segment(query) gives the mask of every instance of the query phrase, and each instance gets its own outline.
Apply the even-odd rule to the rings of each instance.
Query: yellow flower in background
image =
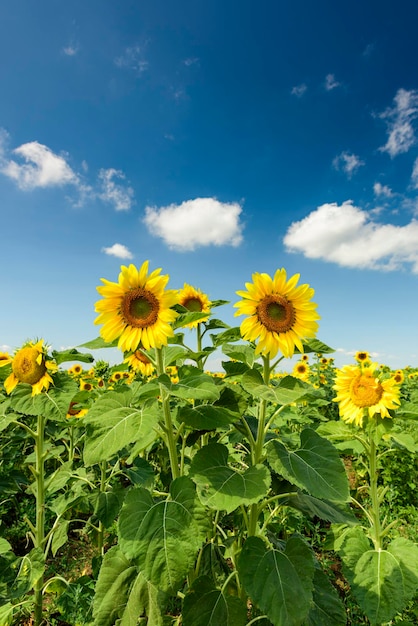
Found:
[[[160,276],[161,269],[157,269],[149,274],[148,269],[149,264],[146,260],[139,269],[132,264],[128,266],[122,266],[117,283],[102,279],[104,285],[97,287],[97,291],[103,296],[102,300],[96,302],[95,309],[99,314],[94,323],[103,325],[100,333],[104,340],[110,343],[118,338],[118,347],[125,352],[135,351],[141,343],[146,350],[154,347],[159,348],[167,343],[167,339],[174,334],[171,324],[178,315],[171,307],[178,302],[178,291],[165,289],[169,276]]]
[[[315,291],[307,284],[297,285],[300,275],[297,274],[288,279],[284,268],[277,270],[273,278],[264,273],[256,273],[252,275],[253,283],[246,283],[247,291],[236,291],[244,299],[234,305],[238,310],[234,316],[247,315],[246,319],[241,324],[241,335],[245,340],[257,341],[256,353],[269,356],[273,359],[279,350],[286,357],[292,357],[296,348],[303,352],[302,339],[314,337],[318,329],[318,322],[319,316],[316,311],[317,305],[311,301]]]
[[[210,314],[211,303],[206,295],[199,289],[197,289],[186,283],[185,282],[183,287],[179,292],[179,304],[191,312],[198,312]],[[198,320],[186,325],[187,328],[193,328],[199,326],[198,325],[202,320]]]
[[[12,361],[12,357],[6,352],[0,352],[0,367],[10,364]]]
[[[87,414],[88,410],[88,409],[84,408],[80,408],[78,404],[75,402],[71,402],[68,410],[66,416],[67,419],[75,418],[79,419],[83,417]]]
[[[127,363],[131,369],[144,375],[145,376],[151,376],[154,370],[154,366],[150,360],[141,350],[138,350],[130,354],[124,359],[124,363]]]
[[[78,376],[82,374],[83,373],[83,369],[81,365],[80,364],[76,364],[67,369],[69,375],[74,376]]]
[[[83,380],[80,380],[80,390],[85,391],[92,391],[93,389],[93,385],[91,382]]]
[[[377,413],[383,418],[391,418],[389,411],[397,408],[400,403],[399,396],[399,387],[393,378],[383,379],[375,363],[363,365],[347,365],[337,371],[334,388],[337,392],[337,396],[333,400],[339,403],[339,410],[342,420],[362,427],[365,415],[372,419]]]
[[[48,371],[53,372],[57,370],[56,364],[52,361],[47,359],[47,352],[43,344],[43,339],[35,343],[29,342],[16,352],[11,361],[12,369],[12,373],[8,376],[4,382],[4,388],[9,395],[19,383],[25,383],[32,386],[32,396],[39,394],[44,390],[48,390],[50,384],[53,384],[53,380]]]
[[[404,381],[404,373],[401,371],[403,370],[396,370],[395,373],[392,374],[392,378],[394,379],[397,384],[402,384]]]
[[[354,357],[357,362],[362,363],[370,363],[370,361],[371,361],[369,352],[365,351],[357,351]]]
[[[310,368],[307,364],[306,362],[300,361],[294,365],[292,373],[293,376],[302,380],[308,380],[310,372]]]

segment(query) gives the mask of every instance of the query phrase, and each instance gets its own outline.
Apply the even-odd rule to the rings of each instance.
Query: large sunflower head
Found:
[[[373,418],[377,413],[383,418],[391,418],[389,411],[397,408],[400,403],[399,396],[399,385],[392,377],[384,379],[375,362],[361,365],[348,365],[337,371],[334,388],[337,392],[337,396],[333,400],[339,403],[339,410],[341,418],[348,423],[353,423],[357,426],[362,427],[364,417]]]
[[[49,372],[54,372],[57,368],[56,364],[48,358],[47,351],[43,344],[43,339],[35,343],[31,342],[26,343],[23,347],[17,350],[11,362],[12,368],[12,372],[5,381],[4,385],[7,393],[10,394],[18,383],[25,383],[32,386],[32,396],[36,395],[49,388],[53,381]]]
[[[179,292],[179,304],[191,312],[206,313],[209,315],[211,310],[211,303],[206,295],[199,289],[197,289],[190,285],[184,282],[184,287]],[[197,327],[202,320],[198,320],[186,325],[186,327],[191,328]]]
[[[141,343],[146,350],[154,347],[159,348],[167,343],[167,339],[175,334],[170,324],[175,320],[177,313],[170,308],[178,302],[177,290],[165,290],[169,275],[160,276],[161,268],[148,273],[148,261],[145,261],[139,269],[132,264],[128,266],[121,266],[118,283],[102,279],[104,285],[96,288],[104,298],[96,303],[95,309],[99,314],[94,323],[103,325],[100,332],[105,341],[111,342],[118,338],[118,347],[123,351],[135,351]]]
[[[273,278],[265,273],[253,273],[253,283],[246,283],[247,291],[236,291],[244,299],[234,305],[238,310],[235,315],[247,315],[246,319],[241,324],[241,334],[244,340],[257,341],[256,352],[274,358],[279,350],[286,357],[292,357],[296,347],[303,353],[302,339],[314,337],[318,329],[318,322],[319,316],[316,312],[317,305],[311,301],[315,291],[307,284],[298,285],[299,273],[288,279],[284,268],[277,270]]]

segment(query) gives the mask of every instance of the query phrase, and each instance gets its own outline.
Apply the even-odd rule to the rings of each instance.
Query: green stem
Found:
[[[165,426],[164,430],[170,461],[172,477],[174,479],[180,476],[176,444],[174,435],[169,402],[169,393],[163,384],[159,383],[163,412]],[[159,376],[164,375],[164,361],[162,348],[156,348],[157,364],[157,372]]]
[[[202,334],[201,323],[198,323],[196,330],[197,342],[197,352],[200,353],[202,349]],[[197,360],[197,367],[203,371],[203,365],[202,358],[200,355]]]
[[[377,457],[377,447],[372,433],[371,432],[370,441],[369,464],[370,490],[371,506],[371,516],[373,520],[372,529],[373,535],[372,539],[376,550],[381,550],[381,535],[380,512],[380,505],[378,493],[377,478],[378,480]]]
[[[44,463],[45,459],[44,450],[44,435],[45,419],[43,415],[38,415],[37,422],[37,430],[35,434],[35,463],[36,485],[36,512],[35,535],[35,548],[39,548],[44,549],[45,535],[45,495],[44,472]],[[40,626],[43,618],[43,594],[44,574],[42,574],[36,582],[34,588],[34,626]]]
[[[97,543],[98,545],[98,551],[100,556],[104,556],[104,527],[103,522],[99,520],[98,535]],[[99,498],[101,493],[104,493],[106,489],[106,484],[107,462],[105,461],[101,461],[100,466],[101,475],[100,479]]]
[[[257,465],[261,461],[263,454],[263,449],[265,441],[266,425],[265,426],[267,401],[262,397],[259,402],[257,435],[252,455],[253,465]],[[259,513],[259,505],[256,503],[251,505],[248,531],[249,536],[257,534],[257,525]],[[265,385],[269,384],[271,368],[269,358],[263,355],[263,378]]]

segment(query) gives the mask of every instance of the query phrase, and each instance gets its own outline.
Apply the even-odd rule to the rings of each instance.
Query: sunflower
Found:
[[[363,423],[363,419],[367,414],[370,419],[379,413],[382,418],[391,417],[389,411],[397,408],[400,403],[399,396],[399,386],[393,378],[383,379],[375,363],[359,365],[348,365],[337,371],[334,388],[337,392],[337,396],[333,400],[339,403],[339,410],[341,418],[345,421],[361,427]]]
[[[145,261],[139,270],[132,264],[128,266],[121,266],[118,283],[102,279],[104,285],[96,288],[104,298],[96,303],[95,309],[99,314],[94,323],[103,325],[100,334],[106,342],[111,342],[118,338],[118,347],[124,352],[135,351],[141,343],[146,351],[152,347],[159,348],[167,343],[167,339],[175,334],[170,324],[175,320],[177,313],[170,308],[178,302],[177,290],[165,290],[169,275],[160,276],[161,269],[157,269],[148,274],[148,261]]]
[[[354,357],[357,362],[362,363],[370,363],[370,356],[369,352],[365,351],[357,351]]]
[[[297,285],[299,274],[294,275],[288,281],[285,269],[278,269],[272,279],[267,273],[253,273],[253,283],[246,283],[247,291],[240,291],[236,293],[244,299],[234,305],[238,310],[234,316],[247,315],[246,319],[241,324],[241,335],[245,340],[254,341],[258,340],[256,352],[274,358],[279,349],[285,357],[292,357],[296,347],[303,353],[302,338],[315,337],[318,327],[317,321],[319,317],[315,310],[317,305],[311,301],[315,291],[307,284]]]
[[[7,352],[0,352],[0,367],[4,366],[11,363],[12,362],[12,358],[10,356]]]
[[[196,312],[210,314],[211,303],[206,295],[199,289],[197,289],[188,284],[184,283],[183,289],[179,290],[179,304],[191,312]],[[197,327],[199,323],[203,321],[203,319],[191,322],[185,326],[188,328],[192,328]]]
[[[308,366],[304,361],[300,361],[295,364],[292,373],[293,376],[302,380],[308,380],[310,372],[309,364]]]
[[[125,357],[124,362],[128,364],[131,369],[144,375],[145,376],[151,376],[154,370],[154,366],[149,358],[139,349]]]
[[[87,414],[88,410],[88,409],[84,408],[80,408],[77,402],[71,402],[67,412],[66,417],[68,419],[75,418],[79,419],[83,417]]]
[[[402,384],[404,381],[404,373],[401,371],[403,370],[396,370],[395,373],[392,374],[392,378],[394,379],[397,384]]]
[[[80,390],[85,391],[91,391],[93,390],[93,386],[91,382],[83,380],[80,380]]]
[[[47,370],[53,372],[57,370],[56,364],[52,361],[47,359],[47,353],[46,349],[43,345],[43,339],[35,343],[29,342],[17,351],[11,361],[12,369],[12,373],[8,376],[4,382],[4,388],[9,395],[19,383],[25,383],[32,386],[32,396],[39,394],[44,390],[48,390],[50,384],[53,384],[53,380]]]
[[[83,373],[83,369],[81,365],[79,364],[75,364],[68,369],[68,374],[72,376],[78,376],[82,374]]]

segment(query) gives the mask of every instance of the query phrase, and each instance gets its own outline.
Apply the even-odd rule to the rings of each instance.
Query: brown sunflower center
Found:
[[[134,354],[135,358],[142,363],[147,364],[151,363],[150,359],[148,359],[148,357],[141,352],[140,351],[136,351]]]
[[[127,292],[124,296],[122,301],[121,312],[125,323],[130,326],[138,328],[146,328],[156,323],[160,307],[157,299],[151,291],[138,287]]]
[[[37,349],[32,347],[26,347],[18,351],[13,360],[12,366],[12,370],[17,379],[21,382],[33,385],[39,381],[46,372],[46,367],[44,357],[39,364],[37,360],[42,353]]]
[[[196,297],[191,297],[187,299],[182,303],[182,304],[185,308],[192,312],[201,312],[203,309],[203,305],[200,299]]]
[[[367,361],[368,359],[368,353],[364,352],[359,352],[357,355],[357,360],[360,361]]]
[[[257,307],[257,315],[260,322],[268,331],[282,333],[289,331],[294,325],[296,318],[295,310],[291,302],[288,301],[285,297],[278,295],[266,295],[261,301]]]
[[[362,374],[353,380],[350,386],[350,397],[354,404],[359,407],[370,407],[378,404],[383,394],[383,388],[379,380],[374,378],[370,375],[366,375]]]

